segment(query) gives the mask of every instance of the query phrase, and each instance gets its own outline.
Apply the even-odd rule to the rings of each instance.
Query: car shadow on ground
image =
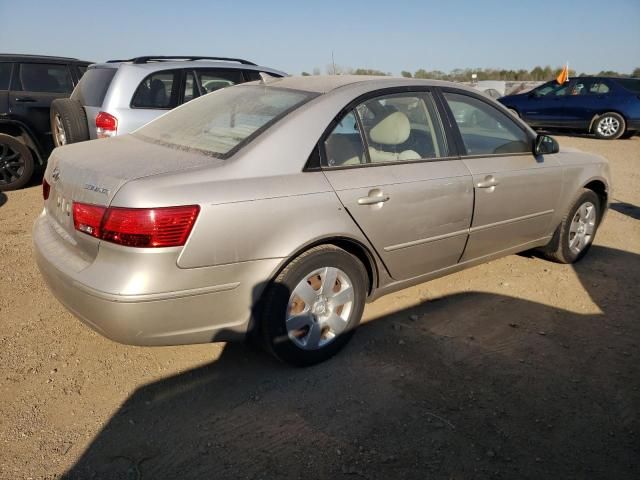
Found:
[[[346,349],[328,362],[306,369],[290,368],[242,344],[227,344],[219,358],[212,363],[139,388],[123,404],[63,478],[319,478],[411,479],[508,478],[640,478],[639,437],[640,374],[637,357],[640,328],[631,314],[639,306],[636,286],[640,280],[639,255],[595,245],[588,256],[573,269],[600,313],[578,313],[510,296],[471,291],[430,300],[364,323]],[[548,271],[555,266],[532,258]],[[557,284],[557,295],[562,296],[562,283]]]
[[[0,192],[0,207],[1,207],[8,201],[8,197],[2,192]]]
[[[640,220],[640,207],[626,202],[614,201],[609,206],[611,209],[636,220]]]

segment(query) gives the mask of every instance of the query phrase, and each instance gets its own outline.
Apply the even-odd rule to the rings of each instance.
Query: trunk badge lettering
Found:
[[[99,187],[91,184],[85,184],[83,188],[87,190],[102,194],[108,195],[110,192],[110,190],[106,188]]]
[[[60,176],[60,171],[58,167],[55,167],[52,172],[51,177],[51,178],[54,182],[58,181],[58,180]]]

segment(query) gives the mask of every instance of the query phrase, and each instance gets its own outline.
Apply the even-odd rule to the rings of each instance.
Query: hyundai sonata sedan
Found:
[[[335,76],[331,77],[291,77],[230,87],[190,102],[129,135],[98,142],[85,142],[56,149],[50,158],[43,184],[44,210],[35,223],[33,234],[36,261],[51,291],[74,314],[96,331],[118,342],[140,345],[173,345],[257,338],[278,358],[299,366],[327,360],[347,343],[361,319],[365,303],[382,295],[518,251],[536,248],[552,260],[571,264],[588,252],[611,195],[607,160],[587,153],[560,150],[554,138],[537,134],[503,107],[479,92],[451,83],[406,79]]]

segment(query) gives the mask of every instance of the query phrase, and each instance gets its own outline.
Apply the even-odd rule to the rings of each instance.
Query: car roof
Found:
[[[306,91],[323,94],[341,88],[358,85],[367,82],[374,89],[389,87],[416,86],[450,86],[467,90],[475,91],[467,87],[458,83],[426,79],[416,79],[399,77],[357,75],[326,75],[324,76],[295,76],[285,77],[267,81],[267,85],[271,86]]]
[[[158,61],[136,62],[132,60],[114,60],[106,62],[97,63],[91,66],[91,68],[119,68],[122,66],[126,66],[150,71],[167,70],[179,68],[207,68],[252,70],[269,72],[284,76],[286,73],[269,67],[265,67],[250,63],[241,63],[237,61],[209,60],[205,59],[189,60],[164,60]]]
[[[0,61],[21,61],[44,62],[67,62],[82,63],[89,64],[94,62],[80,60],[76,58],[55,56],[40,55],[20,54],[8,54],[0,53]]]

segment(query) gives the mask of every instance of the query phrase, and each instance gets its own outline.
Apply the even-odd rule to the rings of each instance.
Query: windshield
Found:
[[[244,85],[219,90],[214,93],[206,95],[166,114],[136,131],[134,135],[172,147],[183,149],[196,149],[220,158],[227,158],[289,112],[316,96],[314,93],[256,85]]]

